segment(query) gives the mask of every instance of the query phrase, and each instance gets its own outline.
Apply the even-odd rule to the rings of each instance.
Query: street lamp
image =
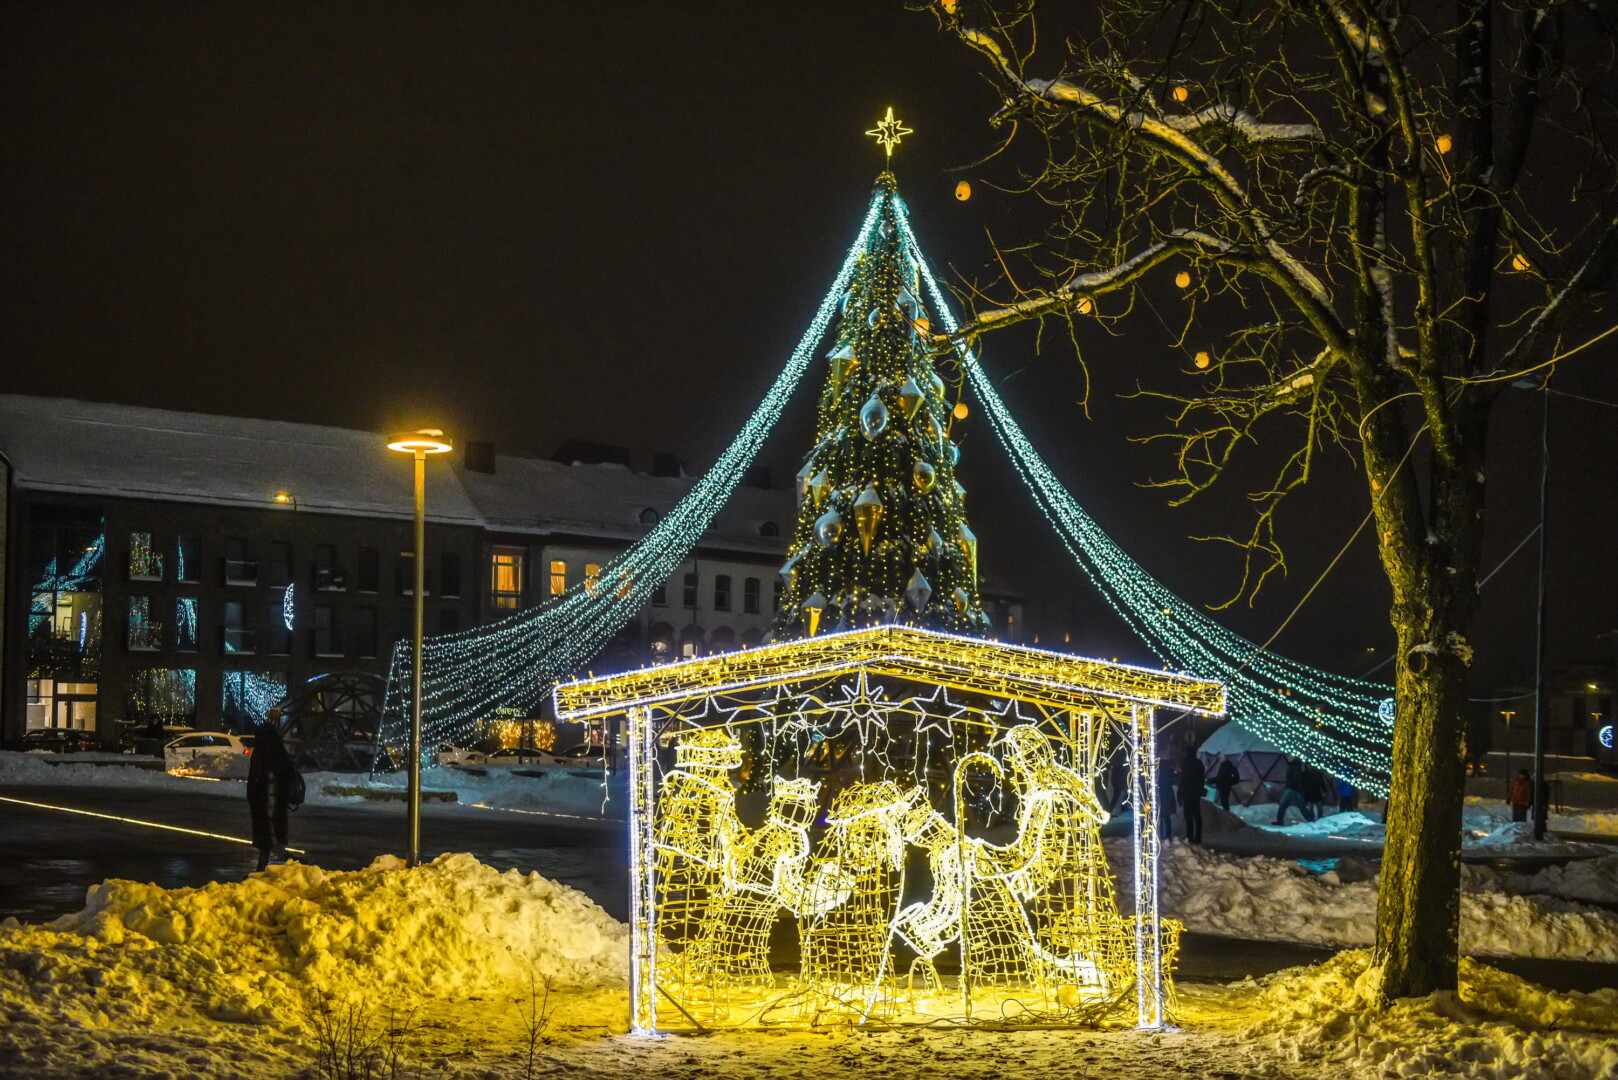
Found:
[[[387,445],[390,450],[413,454],[414,461],[414,558],[411,714],[408,749],[409,760],[407,796],[408,812],[408,865],[412,867],[419,865],[420,845],[421,759],[422,726],[421,721],[422,661],[424,626],[425,554],[424,529],[425,478],[426,454],[450,452],[454,445],[437,429],[421,429],[391,436]]]

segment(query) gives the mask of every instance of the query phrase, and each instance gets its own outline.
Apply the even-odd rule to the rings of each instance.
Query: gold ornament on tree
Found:
[[[885,507],[873,484],[869,484],[856,501],[854,507],[854,513],[864,552],[868,555]]]

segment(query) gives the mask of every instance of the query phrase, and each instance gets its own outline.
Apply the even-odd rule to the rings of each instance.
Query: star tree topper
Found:
[[[902,136],[913,133],[912,129],[905,128],[895,117],[891,106],[887,108],[885,118],[874,128],[865,133],[875,138],[878,144],[885,149],[887,157],[891,159],[893,148],[900,143]]]

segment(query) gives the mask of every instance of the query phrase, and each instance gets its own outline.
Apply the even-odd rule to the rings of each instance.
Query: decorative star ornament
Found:
[[[874,734],[886,732],[890,716],[898,711],[893,703],[885,701],[885,689],[880,686],[874,688],[869,685],[866,673],[862,670],[853,683],[845,683],[839,686],[840,698],[826,703],[825,710],[833,718],[840,721],[838,732],[857,731],[860,746],[869,752]]]
[[[884,119],[880,121],[876,127],[866,132],[867,136],[872,136],[885,149],[887,157],[891,159],[893,149],[901,140],[901,136],[913,133],[912,129],[903,127],[894,115],[893,109],[890,105],[887,109]]]

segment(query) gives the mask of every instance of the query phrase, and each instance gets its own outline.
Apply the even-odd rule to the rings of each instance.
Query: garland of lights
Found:
[[[993,429],[1048,520],[1096,589],[1163,662],[1226,684],[1231,716],[1275,745],[1361,787],[1386,796],[1391,768],[1392,710],[1389,686],[1336,675],[1264,651],[1238,635],[1226,630],[1152,578],[1095,524],[1057,479],[1032,446],[993,387],[972,349],[957,350],[968,380],[990,418]],[[903,201],[894,196],[895,211],[909,257],[917,264],[945,330],[953,334],[958,325],[913,233]]]
[[[547,604],[471,630],[426,638],[423,648],[423,748],[477,738],[476,727],[502,708],[535,709],[554,684],[580,670],[649,602],[653,590],[666,581],[685,560],[751,464],[808,367],[816,347],[826,333],[878,220],[886,196],[875,192],[858,235],[835,280],[787,364],[758,407],[720,458],[651,532],[603,567],[594,580],[577,585]],[[400,641],[393,651],[378,743],[382,746],[402,745],[410,682],[410,642]]]

